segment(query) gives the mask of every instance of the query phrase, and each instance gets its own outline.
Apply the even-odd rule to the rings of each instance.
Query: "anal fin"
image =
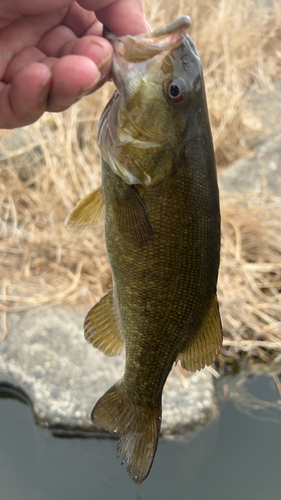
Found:
[[[199,370],[205,366],[211,364],[219,352],[222,342],[222,329],[218,304],[215,294],[211,300],[208,310],[202,323],[196,337],[186,350],[182,352],[178,355],[177,361],[180,361],[183,368],[190,371],[194,371]]]
[[[117,355],[121,352],[124,342],[118,317],[115,310],[113,296],[113,289],[107,294],[88,312],[84,324],[84,333],[86,340],[105,354],[109,356],[113,356]]]
[[[95,190],[90,193],[81,200],[74,208],[70,213],[65,221],[65,226],[69,229],[75,229],[80,230],[100,225],[103,221],[105,211],[105,207],[103,195],[101,186]]]

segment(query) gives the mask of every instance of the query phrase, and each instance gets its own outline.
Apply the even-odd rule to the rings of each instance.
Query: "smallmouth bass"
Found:
[[[219,199],[214,152],[207,107],[201,63],[195,47],[187,32],[190,22],[189,17],[183,16],[165,27],[143,35],[118,37],[108,34],[114,50],[112,74],[117,90],[105,109],[99,123],[98,141],[102,157],[102,187],[89,194],[73,209],[66,222],[67,227],[81,228],[90,227],[100,222],[105,210],[105,231],[107,250],[113,277],[113,288],[89,312],[85,320],[85,338],[108,356],[118,355],[125,343],[126,361],[124,376],[97,402],[92,412],[92,419],[95,425],[119,436],[118,456],[123,455],[122,463],[127,463],[127,474],[139,485],[149,474],[156,451],[161,425],[161,400],[163,386],[174,362],[179,361],[184,368],[193,371],[210,364],[218,353],[222,342],[222,332],[216,293],[220,246],[220,222]]]

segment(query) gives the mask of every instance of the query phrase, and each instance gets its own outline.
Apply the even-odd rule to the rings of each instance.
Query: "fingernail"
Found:
[[[104,45],[96,40],[92,39],[91,42],[93,45],[96,45],[100,47],[100,48],[104,48]]]
[[[152,29],[150,25],[146,19],[145,18],[145,22],[149,32],[152,32]]]
[[[109,67],[108,62],[111,61],[112,57],[112,54],[110,53],[104,58],[103,58],[101,62],[97,66],[100,71],[101,75],[101,79],[105,78],[108,75],[109,71]]]
[[[85,88],[79,90],[76,100],[78,101],[79,100],[83,97],[89,94],[94,91],[98,84],[101,79],[101,74],[99,70],[96,78],[92,84],[91,82],[91,85]]]
[[[43,81],[41,85],[40,100],[41,102],[45,102],[47,99],[49,94],[51,83],[52,78],[52,74],[50,73],[47,78]]]

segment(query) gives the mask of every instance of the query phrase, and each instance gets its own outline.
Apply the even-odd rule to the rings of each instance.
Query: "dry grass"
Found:
[[[64,220],[75,203],[100,183],[100,159],[96,141],[97,121],[113,89],[109,84],[98,93],[83,100],[66,112],[57,115],[48,113],[34,125],[25,129],[21,142],[6,150],[8,160],[0,162],[1,239],[0,244],[1,274],[0,307],[3,312],[3,335],[6,335],[5,323],[6,313],[35,307],[65,304],[86,309],[104,294],[111,280],[111,276],[105,250],[102,228],[78,233],[64,229]],[[202,58],[217,160],[219,169],[248,154],[247,139],[255,135],[255,120],[249,120],[246,107],[245,89],[254,89],[260,92],[269,92],[273,81],[281,79],[281,8],[279,0],[272,1],[272,7],[257,7],[257,1],[233,0],[226,1],[200,0],[191,3],[180,0],[171,3],[166,0],[150,2],[146,0],[146,13],[152,27],[157,27],[182,14],[189,14],[192,18],[191,34]],[[223,225],[222,258],[219,295],[226,337],[226,345],[234,345],[255,354],[263,355],[262,346],[281,350],[281,306],[280,301],[281,279],[280,255],[281,249],[280,233],[274,213],[274,201],[253,199],[246,207],[223,205]],[[4,130],[1,135],[9,135]]]
[[[281,351],[281,243],[280,220],[276,220],[276,213],[280,214],[281,198],[272,199],[262,196],[254,196],[247,200],[241,196],[236,203],[230,205],[226,199],[222,198],[222,241],[221,264],[218,288],[218,293],[225,336],[224,345],[238,348],[251,354],[268,359],[261,349],[276,350]]]

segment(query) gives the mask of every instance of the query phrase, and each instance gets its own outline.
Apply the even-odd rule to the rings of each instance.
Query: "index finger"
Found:
[[[78,0],[79,4],[86,9],[90,10],[94,10],[96,15],[100,22],[108,28],[115,34],[119,36],[130,34],[131,35],[136,35],[150,31],[149,26],[145,18],[144,13],[142,0]]]

